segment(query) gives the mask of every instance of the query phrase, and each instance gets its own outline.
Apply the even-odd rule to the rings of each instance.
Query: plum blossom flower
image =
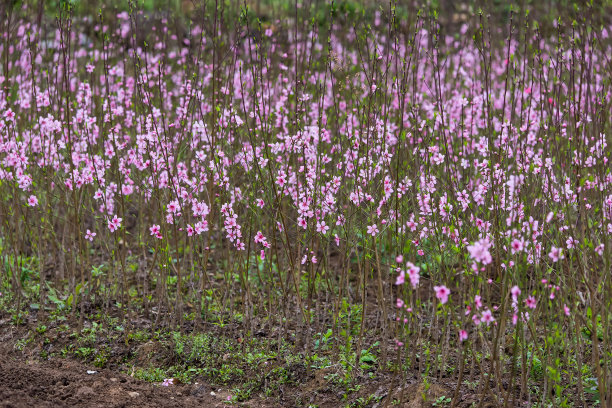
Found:
[[[133,185],[129,184],[124,184],[122,187],[122,194],[128,196],[126,195],[130,195],[133,193],[134,189]]]
[[[179,204],[177,200],[170,202],[167,206],[167,210],[169,214],[175,214],[179,209]]]
[[[150,234],[151,235],[156,237],[159,239],[161,239],[161,232],[160,225],[154,224],[149,228]]]
[[[9,108],[9,109],[5,111],[4,116],[7,121],[9,121],[14,122],[16,116],[14,112]]]
[[[263,234],[261,231],[258,231],[255,236],[254,238],[254,242],[257,243],[261,243],[264,247],[268,247],[268,244],[267,239]]]
[[[379,231],[377,226],[378,225],[374,224],[367,227],[367,233],[373,236],[375,236],[377,235]]]
[[[470,256],[478,262],[480,262],[485,265],[492,263],[492,257],[488,249],[492,246],[488,238],[484,238],[469,246],[467,248],[470,253]]]
[[[463,342],[467,340],[468,339],[468,335],[467,331],[462,329],[462,330],[459,331],[459,338],[460,342]]]
[[[522,251],[524,247],[524,245],[523,241],[518,239],[514,239],[511,244],[512,251],[513,255],[514,253]]]
[[[34,195],[30,195],[28,199],[28,206],[33,207],[37,206],[38,204],[38,200],[36,196]]]
[[[535,309],[537,304],[535,297],[531,296],[529,296],[525,301],[526,306],[531,309]]]
[[[416,266],[410,262],[407,262],[406,266],[410,281],[413,288],[414,290],[418,286],[420,278],[420,268]]]
[[[513,301],[515,302],[518,300],[518,296],[521,294],[521,291],[519,287],[515,285],[515,286],[512,287],[510,291],[512,296]]]
[[[287,179],[285,174],[281,172],[276,178],[276,184],[277,184],[281,187],[282,187],[287,183]]]
[[[475,304],[477,310],[481,308],[482,306],[482,302],[481,297],[480,295],[476,295],[474,300]]]
[[[204,220],[203,221],[199,221],[194,225],[195,233],[198,235],[205,231],[208,231],[208,221]]]
[[[396,279],[395,285],[402,285],[405,281],[405,272],[402,270],[400,270],[400,272]]]
[[[303,228],[304,229],[306,229],[308,224],[306,219],[302,217],[298,217],[297,221],[299,226]]]
[[[122,220],[122,218],[120,218],[115,214],[111,220],[109,220],[108,225],[109,230],[112,232],[113,232],[120,228]]]
[[[482,312],[480,320],[488,325],[493,322],[495,321],[495,319],[490,309],[487,309]]]
[[[96,232],[93,232],[88,229],[86,230],[85,239],[91,241],[89,242],[93,242],[94,237],[97,235]]]
[[[553,262],[557,262],[558,260],[563,259],[562,248],[558,248],[552,245],[550,253],[548,255],[551,259]]]
[[[441,305],[447,303],[448,299],[449,296],[451,292],[446,286],[442,285],[443,286],[434,286],[434,291],[436,292],[436,296],[440,301]]]

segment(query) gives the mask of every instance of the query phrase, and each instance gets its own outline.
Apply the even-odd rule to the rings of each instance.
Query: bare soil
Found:
[[[176,385],[165,387],[137,380],[127,375],[105,369],[100,370],[66,359],[53,359],[43,362],[31,360],[21,361],[5,354],[0,356],[0,406],[4,408],[67,407],[85,406],[90,408],[115,407],[218,407],[226,405],[223,400],[224,396],[222,392],[211,396],[212,387],[201,384],[185,385]],[[87,371],[97,371],[91,375]]]
[[[73,360],[63,359],[53,359],[41,362],[33,360],[21,361],[11,356],[2,355],[0,361],[0,381],[3,385],[0,389],[0,408],[27,408],[38,407],[42,408],[73,407],[104,408],[151,407],[218,407],[229,406],[226,400],[229,393],[204,384],[194,384],[190,385],[178,384],[167,387],[148,383],[108,369],[96,370]],[[401,406],[407,408],[419,408],[432,405],[424,403],[422,396],[425,392],[422,385],[413,384],[403,391],[407,400]],[[448,389],[434,385],[427,393],[430,399],[449,394]],[[270,405],[270,401],[253,400],[239,406],[262,407],[283,406],[278,403]],[[329,400],[324,406],[335,406]]]
[[[400,378],[381,372],[372,379],[364,372],[355,381],[356,388],[348,401],[343,396],[343,390],[330,382],[328,375],[334,372],[332,368],[307,371],[303,365],[295,364],[287,368],[292,378],[292,383],[280,386],[275,395],[267,397],[261,393],[254,393],[247,401],[228,403],[228,397],[232,396],[231,385],[222,386],[209,383],[201,377],[192,384],[177,383],[168,387],[138,379],[130,369],[130,365],[146,367],[152,364],[170,364],[170,357],[160,342],[147,341],[141,344],[127,344],[123,341],[110,341],[102,337],[96,342],[107,343],[112,353],[104,369],[93,365],[93,357],[86,359],[78,359],[73,356],[61,357],[58,351],[74,341],[64,332],[58,332],[55,324],[51,324],[44,336],[36,334],[37,322],[32,318],[20,325],[13,325],[7,317],[0,315],[0,408],[77,407],[228,407],[232,406],[268,408],[277,407],[316,406],[320,408],[333,408],[347,406],[378,408],[388,407],[415,408],[432,408],[438,399],[453,396],[456,383],[449,378],[425,386],[417,372],[406,373],[402,387]],[[475,394],[464,389],[460,394],[457,408],[467,408],[479,400]],[[266,375],[258,367],[245,370],[244,383],[256,376]],[[36,337],[23,347],[19,346],[20,339]],[[41,350],[54,350],[45,358],[41,357]],[[40,340],[43,336],[51,342],[45,344]],[[483,408],[495,406],[486,401]],[[130,364],[121,363],[126,358],[130,358]]]

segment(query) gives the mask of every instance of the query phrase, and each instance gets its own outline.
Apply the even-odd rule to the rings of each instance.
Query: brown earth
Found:
[[[228,406],[224,401],[228,395],[203,384],[162,386],[143,382],[126,375],[104,369],[95,369],[71,360],[53,359],[44,362],[34,361],[21,361],[5,355],[0,355],[0,407],[6,408],[61,407],[86,407],[90,408],[115,407],[216,407]],[[88,370],[97,371],[93,374],[88,374]],[[212,390],[216,395],[211,395]]]
[[[218,407],[231,406],[226,402],[229,392],[198,383],[190,385],[178,384],[166,387],[141,381],[124,374],[105,369],[96,370],[81,363],[66,359],[52,359],[44,362],[32,360],[22,361],[6,355],[0,355],[0,407],[7,408],[86,407],[90,408],[131,407]],[[402,393],[405,402],[398,406],[406,408],[416,408],[431,407],[431,403],[426,403],[423,398],[425,394],[430,402],[444,395],[449,395],[449,389],[435,384],[426,392],[422,384],[413,384],[404,390],[398,389],[392,397],[399,397]],[[281,405],[270,405],[270,401],[253,400],[238,406],[261,407],[269,407]],[[380,403],[373,406],[385,406]]]
[[[347,402],[343,390],[330,382],[328,375],[334,373],[333,367],[307,372],[303,365],[297,364],[286,367],[292,378],[291,384],[281,385],[275,395],[267,397],[261,393],[254,393],[247,401],[228,403],[228,396],[232,395],[231,385],[212,385],[200,377],[194,384],[175,384],[167,387],[132,377],[134,368],[120,361],[131,355],[132,363],[142,367],[171,364],[172,357],[159,341],[150,341],[128,345],[122,340],[108,340],[103,333],[96,342],[105,343],[110,351],[109,360],[104,369],[95,367],[92,357],[85,361],[70,356],[63,358],[57,353],[76,341],[64,331],[60,332],[54,323],[50,323],[45,335],[38,335],[36,329],[38,323],[32,318],[17,327],[0,313],[0,408],[77,407],[229,407],[270,408],[314,405],[321,408],[334,408],[351,405],[374,408],[398,407],[405,408],[433,408],[436,400],[454,395],[456,383],[450,378],[425,386],[417,372],[408,373],[403,387],[399,385],[400,379],[382,372],[371,378],[364,372],[355,379],[356,388]],[[467,408],[479,400],[475,394],[464,389],[460,394],[457,408]],[[245,372],[245,379],[266,374],[255,366]],[[40,356],[44,350],[55,350],[44,358]],[[24,346],[19,344],[22,339],[33,339]],[[483,408],[495,406],[486,401]],[[375,396],[376,400],[368,400],[368,396]],[[77,322],[67,320],[73,327]],[[46,346],[43,337],[49,342]]]

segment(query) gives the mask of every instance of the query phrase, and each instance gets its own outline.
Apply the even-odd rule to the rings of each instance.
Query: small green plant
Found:
[[[13,325],[18,326],[18,325],[22,325],[25,323],[27,316],[27,312],[23,311],[18,311],[14,313],[13,314],[11,318]]]
[[[162,382],[166,377],[165,371],[159,368],[149,367],[151,368],[140,368],[133,370],[134,377],[141,380],[149,382]]]
[[[128,341],[143,342],[149,340],[150,336],[149,332],[148,332],[144,330],[135,330],[137,331],[130,332],[128,335]]]
[[[108,361],[109,356],[109,352],[105,349],[99,351],[98,352],[94,358],[93,365],[99,368],[104,368],[106,365]]]
[[[446,396],[440,396],[440,397],[436,399],[436,401],[431,404],[435,407],[445,407],[451,404],[451,398]]]
[[[95,351],[96,350],[90,347],[80,347],[76,349],[74,353],[78,358],[85,359],[89,358]]]
[[[316,350],[320,348],[322,350],[327,350],[333,333],[331,329],[328,329],[328,330],[325,334],[317,333],[318,338],[314,341],[314,349]]]
[[[15,343],[14,348],[19,351],[23,351],[28,344],[32,341],[32,338],[30,336],[26,336],[26,337],[20,339]]]
[[[600,396],[597,378],[593,377],[589,377],[584,380],[584,387],[585,393],[589,394],[590,398],[593,402],[594,406],[598,406],[600,403],[601,396]]]

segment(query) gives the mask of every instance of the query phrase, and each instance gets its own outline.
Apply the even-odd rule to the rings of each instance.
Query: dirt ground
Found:
[[[63,359],[53,359],[46,362],[17,360],[9,356],[0,356],[0,407],[6,408],[61,407],[86,407],[90,408],[115,407],[215,407],[229,406],[224,401],[228,394],[203,384],[162,386],[139,381],[129,376],[108,370],[97,370],[74,361]]]
[[[392,406],[402,408],[433,408],[435,401],[453,395],[455,385],[450,379],[431,384],[426,389],[416,372],[408,375],[403,386],[395,383],[391,376],[380,374],[373,380],[364,374],[356,380],[360,390],[352,395],[352,401],[343,400],[343,392],[330,384],[326,377],[330,369],[315,370],[309,374],[297,364],[293,384],[279,389],[277,395],[267,397],[262,394],[254,395],[246,401],[229,403],[228,399],[232,394],[231,385],[225,388],[207,383],[203,380],[190,384],[179,383],[165,387],[158,383],[151,383],[134,377],[127,366],[119,363],[120,358],[129,354],[140,355],[138,350],[152,343],[127,346],[123,341],[112,343],[116,359],[105,368],[97,368],[93,364],[71,357],[62,358],[58,355],[40,358],[40,339],[33,341],[23,348],[18,347],[19,339],[27,338],[36,328],[36,321],[16,327],[0,315],[0,408],[77,407],[95,408],[100,407],[228,407],[268,408],[306,406],[312,405],[322,408],[334,408],[348,406],[379,408]],[[460,394],[458,408],[467,408],[477,401],[476,394],[465,392]],[[59,350],[73,341],[64,334],[54,337],[49,334],[55,329],[50,329],[47,333],[53,339],[54,350]],[[163,350],[155,349],[145,356],[163,356]],[[151,361],[140,361],[136,357],[135,362],[147,367]],[[247,376],[262,375],[255,370],[250,370]],[[489,408],[495,405],[485,403],[484,407]],[[367,400],[372,394],[377,400]]]
[[[0,408],[35,408],[80,407],[97,408],[158,407],[227,407],[232,406],[227,402],[228,390],[215,389],[208,385],[198,383],[189,385],[179,384],[166,387],[141,381],[124,374],[105,369],[97,370],[72,360],[64,359],[53,359],[43,362],[32,360],[22,361],[11,356],[0,355]],[[405,390],[408,401],[400,405],[405,408],[419,408],[432,405],[423,403],[422,398],[423,389],[414,385]],[[236,405],[244,407],[281,407],[268,401],[252,400],[247,403]],[[427,393],[444,395],[445,390],[441,387],[435,386]]]

